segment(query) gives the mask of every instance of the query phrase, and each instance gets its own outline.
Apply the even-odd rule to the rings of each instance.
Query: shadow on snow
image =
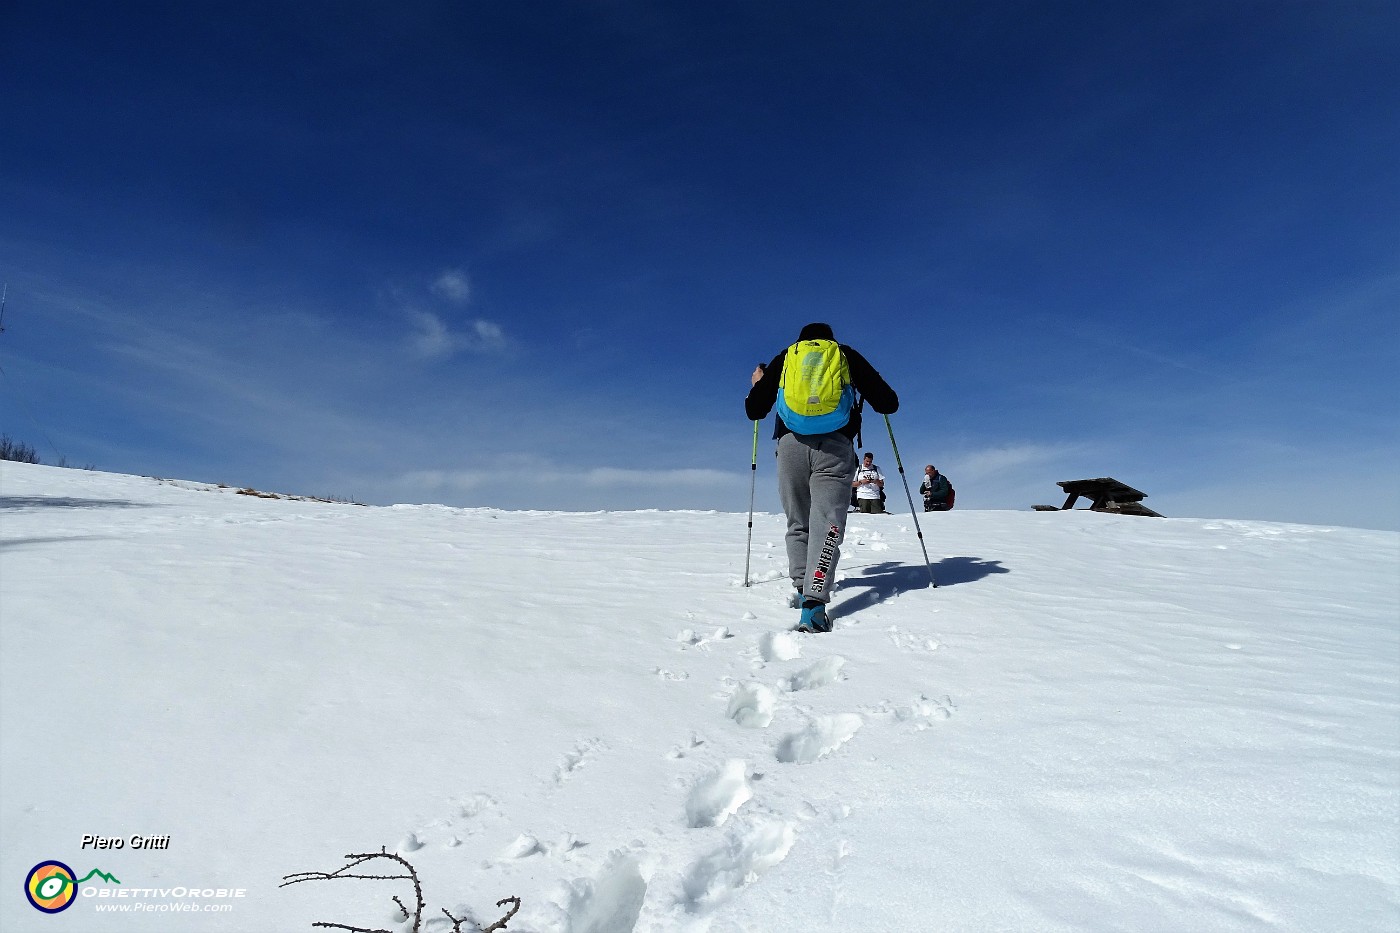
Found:
[[[76,535],[66,536],[38,537],[0,540],[0,551],[7,551],[36,545],[57,544],[79,541],[110,540],[118,540],[112,536],[94,535]]]
[[[834,619],[870,608],[900,593],[930,588],[928,567],[923,565],[884,562],[855,568],[864,571],[858,576],[847,575],[840,582],[838,592],[863,587],[865,591],[832,605],[829,613]],[[974,557],[948,557],[933,564],[933,574],[940,588],[979,580],[993,574],[1002,574],[1011,572],[997,561],[990,561]]]
[[[41,496],[0,496],[0,509],[22,509],[48,507],[69,508],[149,508],[149,504],[117,499],[94,499]]]

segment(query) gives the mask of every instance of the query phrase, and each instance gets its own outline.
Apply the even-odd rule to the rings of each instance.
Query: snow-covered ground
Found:
[[[685,512],[541,513],[417,506],[383,508],[237,495],[231,488],[9,463],[0,464],[0,929],[18,931],[309,931],[314,921],[397,931],[411,929],[391,897],[416,907],[410,882],[335,879],[279,886],[287,874],[341,869],[348,853],[396,853],[416,867],[426,904],[422,930],[450,930],[441,908],[488,925],[521,899],[508,931],[1392,931],[1400,929],[1400,534],[1344,528],[1066,513],[957,511],[920,517],[941,587],[931,590],[910,516],[851,516],[830,635],[793,635],[779,517],[756,517],[751,588],[742,586],[746,515]],[[46,916],[21,894],[31,868],[53,859],[88,877],[70,909]],[[124,839],[123,849],[83,848],[84,835]],[[356,873],[397,874],[401,866],[379,858]],[[135,848],[131,836],[168,838],[168,848]]]

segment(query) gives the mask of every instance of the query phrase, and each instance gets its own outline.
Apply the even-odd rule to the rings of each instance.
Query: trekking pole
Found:
[[[888,415],[883,415],[889,434],[899,473],[903,482],[917,534],[929,574],[931,586],[936,588],[937,584],[914,506],[907,479],[902,463]]]
[[[746,546],[746,556],[744,586],[750,587],[750,564],[755,491],[756,487],[756,471],[759,421],[754,420],[753,449],[751,464],[751,489],[748,519],[748,542]]]

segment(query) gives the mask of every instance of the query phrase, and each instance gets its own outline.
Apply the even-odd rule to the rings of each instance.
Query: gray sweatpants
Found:
[[[829,603],[851,498],[851,484],[859,465],[852,440],[839,433],[817,435],[786,434],[778,441],[777,470],[779,493],[787,518],[786,544],[790,575],[794,585],[802,588],[804,597]]]

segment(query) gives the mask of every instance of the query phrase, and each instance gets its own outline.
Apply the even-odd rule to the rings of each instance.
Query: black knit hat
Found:
[[[830,324],[819,322],[813,322],[804,326],[799,335],[799,340],[814,340],[821,339],[834,340],[834,334]]]

